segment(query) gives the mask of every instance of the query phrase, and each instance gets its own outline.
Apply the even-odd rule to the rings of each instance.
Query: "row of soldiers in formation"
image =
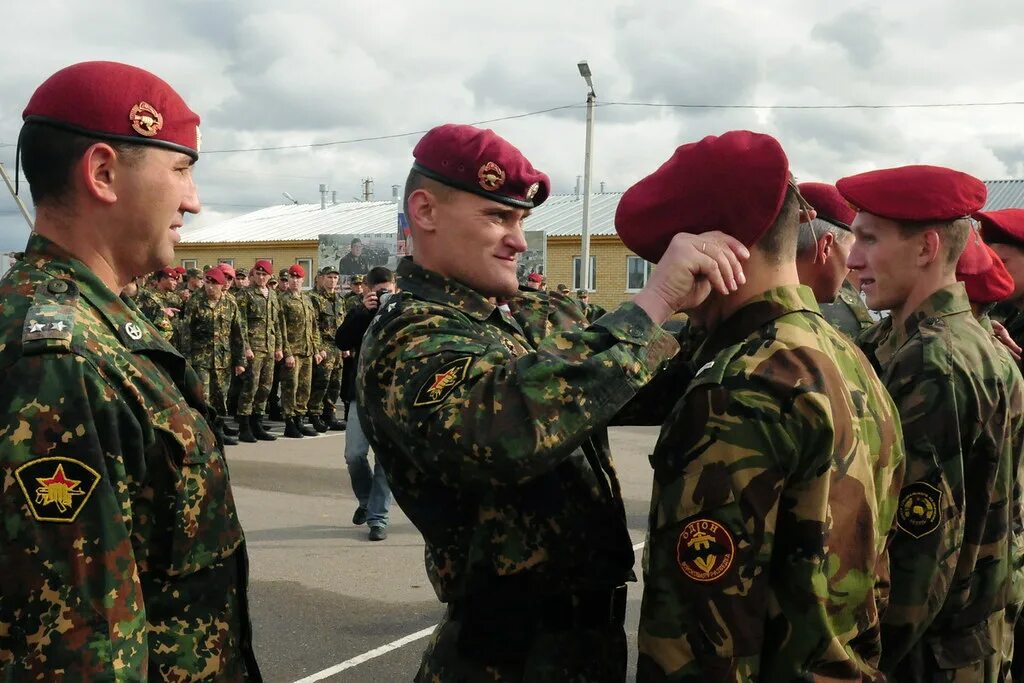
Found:
[[[270,261],[260,260],[247,272],[224,263],[201,270],[167,267],[129,286],[123,296],[133,299],[141,311],[188,360],[201,379],[206,399],[217,413],[217,424],[227,444],[277,440],[262,421],[269,406],[268,418],[285,422],[284,436],[296,438],[345,429],[345,420],[338,415],[346,355],[334,346],[334,335],[348,311],[360,302],[364,287],[362,276],[354,276],[349,293],[340,292],[338,269],[328,265],[319,270],[313,290],[304,293],[305,269],[298,264],[280,270],[275,279]],[[237,417],[237,432],[224,421],[229,414]],[[347,417],[348,400],[343,401]]]

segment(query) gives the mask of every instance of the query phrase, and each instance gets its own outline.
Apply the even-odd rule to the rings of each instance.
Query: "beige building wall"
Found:
[[[627,291],[627,257],[635,255],[615,236],[596,236],[591,238],[590,255],[596,259],[596,289],[590,295],[590,301],[610,310],[632,297],[635,291]],[[573,260],[580,255],[581,237],[575,237],[549,237],[547,241],[547,258],[545,274],[548,288],[553,290],[561,282],[573,289]]]
[[[268,259],[272,261],[275,272],[299,262],[303,259],[311,259],[313,266],[311,271],[315,272],[319,267],[317,256],[318,244],[316,240],[287,242],[192,244],[182,243],[176,246],[175,265],[190,266],[186,261],[196,260],[196,267],[201,268],[205,265],[214,265],[224,259],[233,259],[233,267],[249,269],[258,259]]]

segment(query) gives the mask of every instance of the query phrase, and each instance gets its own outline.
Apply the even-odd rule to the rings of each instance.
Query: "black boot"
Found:
[[[276,402],[271,402],[268,406],[268,419],[275,421],[284,421],[284,417],[282,413],[280,405]]]
[[[319,433],[323,433],[328,430],[328,426],[321,420],[319,416],[313,413],[308,413],[307,418],[311,426]]]
[[[237,414],[237,419],[239,426],[239,434],[238,439],[242,442],[251,443],[255,443],[258,441],[252,429],[251,419],[251,415]]]
[[[222,441],[225,446],[229,446],[238,445],[238,440],[232,436],[227,434],[224,429],[224,418],[219,416],[216,418],[216,429],[220,434]]]
[[[297,425],[302,433],[307,436],[317,436],[319,433],[315,427],[304,424],[304,419],[300,416],[296,416],[294,419]]]
[[[304,435],[298,424],[298,417],[285,417],[285,429],[284,436],[291,438],[302,438]]]
[[[223,425],[223,429],[226,436],[235,437],[239,436],[240,430],[227,424],[226,418],[222,418]]]
[[[321,417],[322,421],[327,425],[330,431],[345,431],[348,423],[344,420],[337,420],[334,410],[326,410]]]
[[[276,436],[267,431],[263,424],[262,425],[261,415],[257,413],[250,416],[250,426],[253,434],[258,440],[267,441],[276,441]]]

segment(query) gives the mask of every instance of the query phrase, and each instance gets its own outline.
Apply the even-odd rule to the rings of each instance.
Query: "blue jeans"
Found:
[[[370,468],[368,459],[369,445],[361,425],[358,405],[353,403],[350,410],[345,434],[346,442],[344,455],[351,480],[353,491],[358,500],[360,507],[367,509],[367,524],[371,527],[379,526],[386,527],[388,523],[389,511],[392,495],[383,469],[376,456],[373,469]]]

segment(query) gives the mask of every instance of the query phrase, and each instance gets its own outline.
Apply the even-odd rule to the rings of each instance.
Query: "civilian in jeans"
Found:
[[[368,460],[369,445],[361,425],[362,417],[353,383],[350,383],[352,395],[346,398],[352,402],[347,424],[345,458],[354,492],[358,500],[359,505],[353,516],[353,523],[359,525],[365,522],[369,527],[369,539],[374,542],[386,539],[391,493],[384,470],[377,458],[371,471]],[[359,350],[363,337],[380,307],[396,291],[395,274],[387,267],[374,267],[366,274],[365,281],[367,287],[361,304],[354,307],[346,315],[336,334],[335,342],[339,349],[352,352],[352,367],[357,368]]]

